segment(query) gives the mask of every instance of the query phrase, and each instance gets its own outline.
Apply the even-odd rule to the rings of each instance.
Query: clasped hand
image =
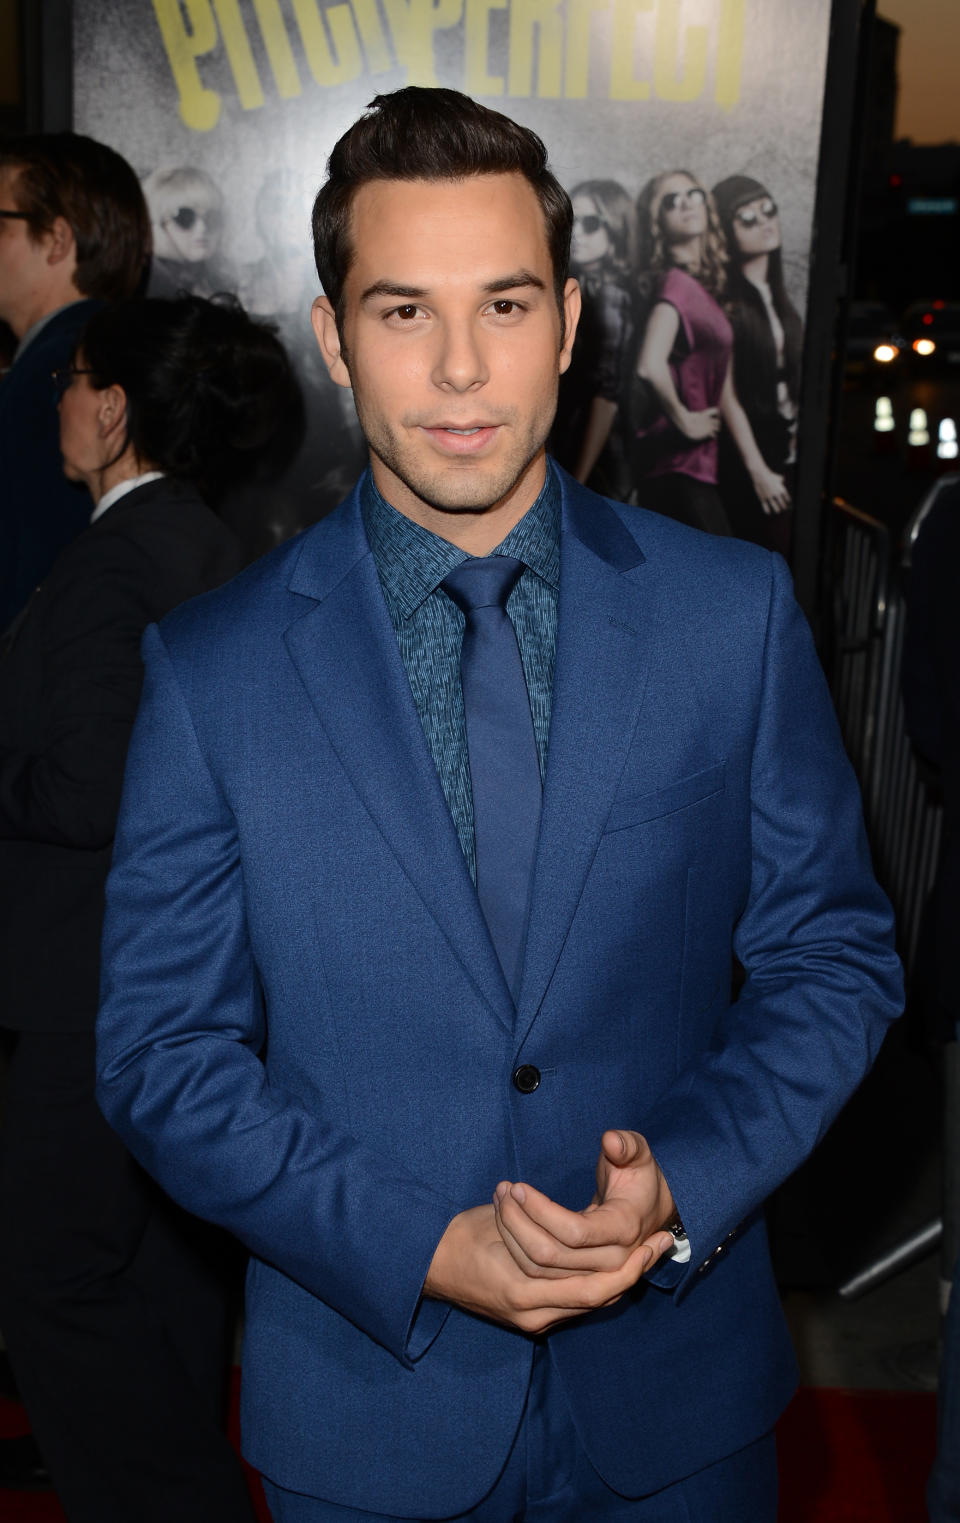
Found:
[[[424,1287],[424,1293],[529,1333],[540,1333],[558,1322],[617,1302],[673,1244],[671,1233],[662,1230],[676,1212],[670,1191],[645,1139],[634,1131],[614,1130],[604,1132],[596,1173],[597,1189],[588,1207],[571,1212],[528,1184],[503,1181],[496,1188],[492,1205],[473,1208],[454,1217],[436,1250]]]

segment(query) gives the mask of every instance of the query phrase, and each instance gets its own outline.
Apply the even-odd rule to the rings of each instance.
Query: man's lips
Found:
[[[481,451],[496,437],[500,424],[484,421],[467,423],[419,424],[420,428],[443,454],[470,455]]]

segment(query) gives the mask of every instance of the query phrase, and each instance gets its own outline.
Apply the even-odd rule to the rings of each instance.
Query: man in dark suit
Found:
[[[567,276],[571,209],[534,134],[453,91],[410,88],[379,100],[336,146],[313,215],[322,296],[314,322],[333,380],[353,389],[372,468],[332,517],[145,637],[147,680],[131,751],[108,902],[98,1053],[100,1103],[147,1168],[192,1209],[226,1225],[251,1247],[244,1368],[244,1433],[278,1523],[374,1523],[398,1519],[771,1523],[777,1505],[772,1430],[796,1376],[767,1254],[761,1202],[811,1148],[869,1063],[900,1003],[889,907],[872,879],[857,798],[815,654],[781,560],[594,496],[552,465],[543,451],[578,320],[579,288]],[[732,952],[747,978],[730,1005]]]
[[[0,633],[6,627],[50,568],[60,549],[85,527],[93,507],[87,493],[66,482],[61,470],[51,372],[69,362],[77,337],[100,301],[131,297],[144,274],[150,247],[150,222],[138,180],[124,158],[106,146],[72,132],[5,139],[0,144],[0,317],[10,326],[18,343],[12,366],[0,384]]]

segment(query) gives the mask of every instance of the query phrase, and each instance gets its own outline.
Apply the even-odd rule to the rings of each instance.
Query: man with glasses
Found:
[[[109,147],[75,133],[13,137],[0,144],[0,316],[18,341],[12,364],[0,385],[0,479],[3,483],[3,504],[0,510],[0,632],[4,631],[48,571],[61,548],[87,525],[93,507],[88,493],[68,482],[62,474],[51,372],[69,362],[77,338],[99,301],[122,299],[133,295],[144,273],[150,246],[149,218],[137,178],[125,160]]]

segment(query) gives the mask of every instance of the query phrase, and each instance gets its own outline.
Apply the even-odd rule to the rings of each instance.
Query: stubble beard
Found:
[[[414,449],[406,449],[396,432],[375,415],[369,414],[355,391],[354,400],[360,425],[372,455],[385,465],[417,499],[435,511],[453,513],[483,513],[496,506],[508,496],[544,449],[556,408],[537,416],[523,441],[498,462],[491,473],[484,471],[482,462],[445,465],[439,462],[432,469],[420,459]]]

